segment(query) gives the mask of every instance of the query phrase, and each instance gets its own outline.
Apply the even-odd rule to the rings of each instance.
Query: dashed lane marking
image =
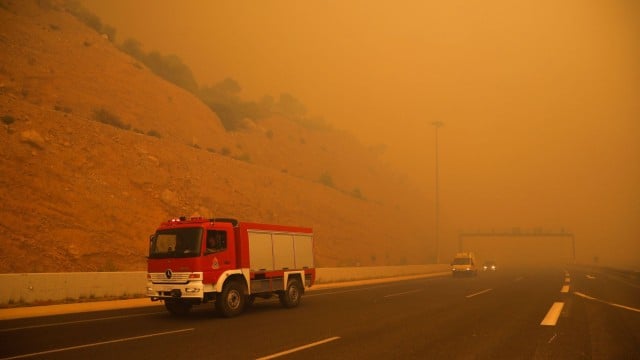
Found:
[[[75,346],[44,351],[14,356],[0,359],[1,360],[19,359],[24,358],[67,351],[97,346],[115,343],[130,341],[158,336],[173,334],[183,332],[193,331],[195,329],[193,328],[192,328],[157,333],[125,338],[106,341]]]
[[[384,296],[385,298],[399,296],[414,293],[422,291],[422,289],[414,289],[416,290],[412,290],[404,292],[399,293],[389,294]]]
[[[486,293],[492,290],[490,287],[489,289],[487,289],[471,294],[466,296],[466,298],[470,298],[481,294]]]
[[[258,358],[257,360],[267,360],[272,359],[283,356],[289,354],[323,344],[336,340],[341,338],[337,336],[315,342],[305,345],[287,350],[277,353],[263,357]]]
[[[165,314],[167,312],[153,312],[151,313],[136,314],[117,316],[105,317],[101,318],[89,319],[73,321],[61,322],[45,324],[25,326],[12,328],[0,329],[0,332],[8,332],[12,331],[28,329],[49,327],[60,326],[82,323],[101,321],[108,320],[146,316],[161,314]]]
[[[559,317],[564,306],[564,302],[554,302],[554,303],[549,310],[544,318],[540,324],[540,325],[547,326],[555,326]]]
[[[568,293],[569,291],[569,285],[563,285],[561,289],[561,293]]]

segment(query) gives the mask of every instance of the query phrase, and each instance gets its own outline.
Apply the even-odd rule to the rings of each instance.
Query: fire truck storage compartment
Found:
[[[261,293],[274,291],[279,290],[284,290],[284,278],[272,278],[274,279],[251,280],[251,293]]]
[[[313,268],[312,234],[293,233],[273,232],[253,230],[248,230],[248,236],[250,252],[250,268],[254,271],[285,270],[294,269]]]

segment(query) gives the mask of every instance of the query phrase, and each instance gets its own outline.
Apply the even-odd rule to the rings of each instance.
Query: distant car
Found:
[[[469,252],[463,252],[455,254],[456,255],[451,263],[452,277],[462,276],[477,276],[478,271],[475,262],[475,258],[473,253]]]
[[[497,270],[497,266],[495,262],[493,261],[485,261],[483,265],[483,271],[495,271]]]

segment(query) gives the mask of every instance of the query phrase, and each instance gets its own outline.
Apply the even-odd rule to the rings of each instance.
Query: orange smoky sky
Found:
[[[130,37],[140,41],[145,50],[177,55],[190,67],[200,86],[214,84],[230,76],[242,86],[242,97],[257,101],[263,96],[289,92],[306,105],[310,115],[321,116],[335,127],[351,132],[366,145],[385,145],[384,159],[421,186],[425,198],[434,199],[435,133],[432,121],[442,121],[444,126],[438,129],[442,250],[445,255],[456,250],[457,235],[460,231],[521,228],[563,229],[575,233],[578,261],[590,262],[597,256],[601,262],[640,267],[640,2],[629,0],[510,1],[348,0],[311,1],[281,0],[250,1],[86,0],[82,4],[116,29],[116,44]]]

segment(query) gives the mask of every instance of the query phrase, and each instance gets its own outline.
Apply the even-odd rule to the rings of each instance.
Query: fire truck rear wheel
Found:
[[[184,316],[188,314],[192,308],[192,304],[183,301],[171,299],[167,299],[165,302],[165,306],[169,313],[176,316]]]
[[[241,313],[244,307],[246,298],[243,290],[243,286],[237,282],[233,281],[225,285],[222,292],[217,297],[215,306],[218,313],[225,317],[232,317]]]
[[[285,291],[279,294],[279,298],[282,305],[287,308],[292,308],[298,306],[300,302],[303,291],[304,291],[299,280],[294,278],[294,279],[289,280],[287,287]]]

